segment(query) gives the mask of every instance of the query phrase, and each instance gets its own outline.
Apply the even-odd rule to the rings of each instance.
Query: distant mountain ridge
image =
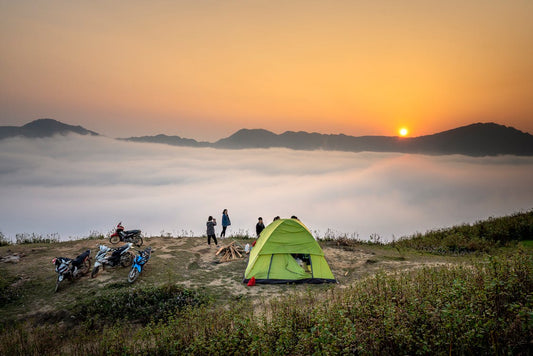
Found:
[[[383,152],[417,153],[434,155],[457,154],[472,156],[490,156],[507,154],[512,155],[528,156],[533,155],[533,135],[518,130],[514,128],[492,123],[476,123],[431,135],[409,138],[389,136],[363,136],[357,137],[340,134],[336,135],[288,131],[278,135],[263,129],[252,130],[244,129],[239,131],[227,138],[222,139],[214,143],[212,147],[232,149],[253,148],[267,148],[280,147],[301,150],[328,150],[358,152],[366,151]]]
[[[131,141],[135,142],[158,143],[166,144],[176,146],[199,147],[210,147],[212,144],[208,142],[200,142],[193,139],[183,138],[179,136],[170,136],[161,134],[154,136],[147,136],[124,138],[119,139],[122,140]]]
[[[392,152],[437,155],[459,154],[471,156],[487,156],[504,155],[533,156],[533,135],[521,131],[514,128],[494,123],[477,123],[430,135],[408,138],[392,136],[350,136],[342,134],[326,134],[288,131],[281,134],[276,134],[270,131],[262,129],[242,129],[229,136],[213,143],[175,136],[161,135],[124,138],[119,140],[141,142],[158,143],[177,146],[194,147],[207,147],[225,149],[276,148],[287,148],[297,150],[323,150],[357,152],[367,151],[376,152]],[[14,136],[37,137],[48,137],[57,134],[65,135],[71,133],[86,135],[100,135],[80,126],[71,126],[52,119],[38,119],[21,127],[7,126],[0,126],[0,139]]]
[[[31,122],[23,126],[18,127],[16,126],[0,126],[0,139],[19,136],[38,138],[43,137],[48,137],[59,134],[64,135],[71,133],[74,133],[82,135],[91,135],[95,136],[99,134],[97,133],[86,129],[80,126],[73,126],[48,118],[43,118]]]

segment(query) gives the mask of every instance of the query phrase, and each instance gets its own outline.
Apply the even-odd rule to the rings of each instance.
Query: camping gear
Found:
[[[255,276],[255,282],[271,284],[288,283],[332,283],[336,282],[321,248],[308,229],[298,219],[280,219],[274,221],[263,230],[249,256],[248,266],[245,271],[243,283],[248,283],[251,278]]]

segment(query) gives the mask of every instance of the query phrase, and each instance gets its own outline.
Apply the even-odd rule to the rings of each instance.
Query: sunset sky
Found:
[[[288,130],[355,135],[398,135],[399,127],[407,127],[411,136],[429,134],[476,122],[495,122],[533,133],[533,0],[366,1],[136,1],[16,1],[0,0],[0,125],[22,125],[37,118],[48,117],[70,124],[80,125],[108,136],[121,137],[163,133],[210,141],[225,137],[242,128],[263,128],[278,133]]]

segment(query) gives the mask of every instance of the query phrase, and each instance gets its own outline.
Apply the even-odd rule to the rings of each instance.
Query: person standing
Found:
[[[256,234],[257,238],[259,238],[261,233],[265,227],[263,221],[262,217],[259,217],[258,219],[258,223],[256,225]]]
[[[228,213],[227,209],[224,209],[222,215],[222,231],[220,236],[221,238],[225,237],[225,235],[227,227],[231,225],[231,222]]]
[[[211,237],[218,248],[217,238],[216,240],[215,230],[214,226],[216,226],[216,219],[215,219],[211,216],[209,216],[206,224],[207,228],[208,245],[211,246]]]

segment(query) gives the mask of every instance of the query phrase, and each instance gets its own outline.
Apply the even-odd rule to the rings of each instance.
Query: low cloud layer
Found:
[[[223,209],[228,208],[232,222],[229,234],[244,233],[254,234],[257,217],[262,216],[268,224],[274,216],[289,217],[295,214],[317,235],[322,237],[329,231],[365,239],[374,234],[386,240],[415,233],[512,213],[533,208],[533,158],[508,156],[481,158],[458,156],[430,156],[376,153],[312,152],[280,149],[258,150],[218,150],[206,148],[184,148],[153,144],[123,142],[101,137],[68,136],[32,140],[20,138],[0,141],[0,230],[6,237],[14,239],[16,233],[59,234],[62,239],[88,236],[92,232],[108,233],[120,220],[129,229],[139,228],[147,235],[171,234],[175,236],[184,234],[205,235],[205,223],[209,214],[219,219]]]

